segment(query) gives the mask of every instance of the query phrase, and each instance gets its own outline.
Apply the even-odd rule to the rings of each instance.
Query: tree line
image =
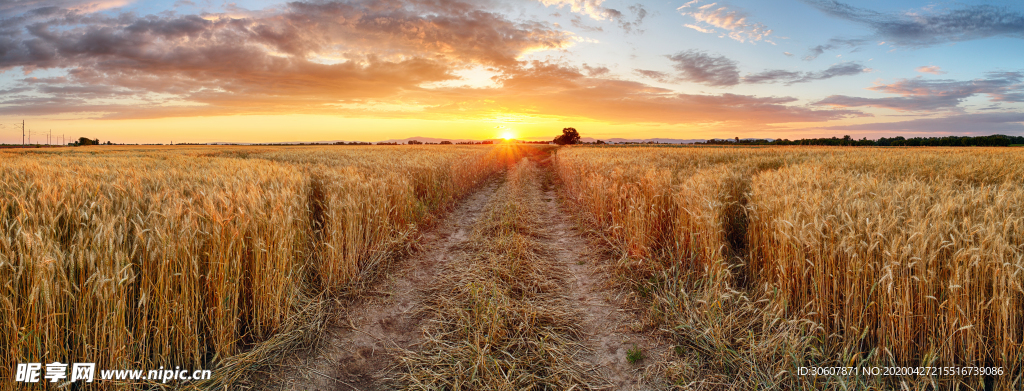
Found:
[[[841,138],[834,137],[828,138],[814,138],[793,140],[785,139],[768,140],[764,139],[715,139],[695,144],[714,145],[800,145],[823,146],[943,146],[947,147],[968,146],[1001,146],[1024,145],[1024,136],[991,135],[987,136],[955,136],[933,137],[919,137],[907,138],[900,136],[889,138],[883,137],[876,140],[871,140],[864,138],[857,140],[848,135]]]

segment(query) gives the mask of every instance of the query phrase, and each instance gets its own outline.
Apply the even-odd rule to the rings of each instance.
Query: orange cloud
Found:
[[[915,69],[915,70],[920,73],[927,73],[936,75],[945,74],[946,72],[941,70],[941,68],[937,66],[922,66]]]
[[[703,33],[712,33],[717,31],[710,27],[725,30],[724,34],[735,40],[742,42],[748,41],[753,42],[762,41],[772,43],[769,37],[773,31],[760,23],[748,22],[746,14],[741,11],[730,9],[724,6],[718,6],[714,3],[699,5],[700,0],[693,0],[676,9],[684,15],[688,15],[694,18],[696,22],[706,24],[708,28],[686,23],[685,26]]]
[[[845,110],[816,110],[791,106],[797,99],[788,97],[769,97],[765,98],[734,94],[708,95],[682,94],[637,82],[605,78],[587,77],[577,69],[549,63],[535,62],[507,73],[501,81],[502,88],[472,90],[455,89],[444,92],[452,100],[462,98],[460,102],[431,108],[428,112],[437,113],[487,116],[502,112],[512,112],[558,116],[587,118],[615,123],[667,123],[671,124],[716,122],[752,125],[791,122],[815,122],[864,115],[860,112]]]

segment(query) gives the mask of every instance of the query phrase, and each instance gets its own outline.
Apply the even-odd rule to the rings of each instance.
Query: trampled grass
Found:
[[[999,390],[1022,386],[1022,326],[1024,322],[1024,197],[1024,155],[1009,149],[875,149],[777,148],[573,148],[560,150],[557,165],[567,193],[596,230],[621,256],[618,272],[648,306],[649,327],[667,330],[680,346],[680,359],[663,367],[669,379],[691,387],[757,389],[768,387],[795,388],[889,387],[900,381],[925,387],[938,380],[945,388],[959,383],[982,386],[985,377],[821,378],[799,377],[795,371],[801,366],[1002,366],[1007,375],[989,378]]]
[[[595,370],[578,357],[582,351],[580,322],[584,318],[565,298],[566,270],[550,255],[553,249],[547,248],[536,238],[544,228],[538,216],[541,202],[538,170],[533,162],[525,159],[509,171],[506,181],[487,206],[483,216],[475,226],[465,249],[469,254],[446,265],[431,294],[428,311],[437,317],[425,331],[427,339],[419,351],[407,353],[402,359],[407,370],[401,377],[407,390],[498,390],[531,389],[536,390],[601,389]]]
[[[620,256],[614,270],[645,307],[642,327],[674,339],[677,357],[667,362],[639,361],[685,389],[945,388],[959,386],[1019,389],[1024,383],[1024,163],[1018,148],[616,148],[571,147],[559,149],[554,163],[564,194],[598,235]],[[231,388],[242,377],[297,346],[307,347],[323,333],[335,304],[370,289],[416,234],[483,180],[512,166],[526,153],[513,145],[490,147],[297,147],[79,148],[70,152],[0,151],[0,378],[11,379],[16,362],[91,362],[108,369],[172,367],[217,369],[215,379],[196,388]],[[425,350],[406,360],[410,388],[598,387],[591,371],[576,360],[579,317],[561,299],[561,276],[533,240],[537,169],[527,161],[514,167],[466,250],[475,255],[448,267],[433,298],[439,316]],[[995,377],[806,377],[795,373],[800,366],[1002,366],[1006,375]],[[104,383],[102,389],[138,389],[150,385]],[[4,382],[1,391],[25,384]]]
[[[407,238],[486,177],[496,172],[514,152],[502,147],[247,148],[113,149],[84,149],[69,153],[4,153],[0,161],[0,310],[0,377],[11,380],[16,362],[95,362],[100,369],[144,369],[160,367],[209,368],[222,365],[217,384],[227,384],[282,346],[317,335],[313,328],[325,325],[327,298],[358,292],[359,285],[371,282],[387,261],[406,246]],[[132,388],[136,385],[105,383],[105,388]],[[0,389],[9,389],[20,383],[4,382]]]

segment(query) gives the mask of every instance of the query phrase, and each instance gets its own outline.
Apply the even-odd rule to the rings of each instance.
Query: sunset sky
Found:
[[[483,139],[509,134],[522,139],[550,139],[572,125],[585,137],[708,139],[740,137],[795,138],[851,135],[855,137],[1024,134],[1024,3],[1017,1],[910,1],[740,0],[722,1],[514,0],[499,1],[397,0],[358,1],[182,0],[3,0],[0,11],[0,143],[20,143],[22,119],[37,143],[44,132],[128,143],[207,142],[269,142],[347,140],[375,141],[414,136]]]

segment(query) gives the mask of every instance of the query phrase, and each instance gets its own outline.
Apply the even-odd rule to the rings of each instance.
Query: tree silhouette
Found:
[[[559,145],[578,144],[580,143],[580,136],[578,132],[575,128],[569,127],[563,129],[563,134],[557,137],[553,141],[554,143]]]
[[[78,141],[75,142],[75,145],[78,146],[99,145],[100,141],[97,139],[89,139],[85,137],[80,137]]]

